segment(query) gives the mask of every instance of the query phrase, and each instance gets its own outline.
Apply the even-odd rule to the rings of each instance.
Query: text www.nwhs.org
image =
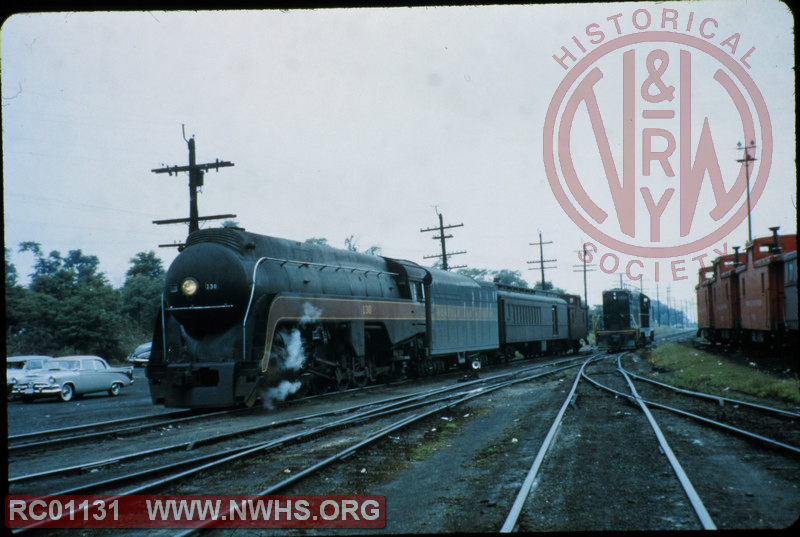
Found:
[[[201,527],[238,528],[383,528],[385,524],[385,497],[356,495],[253,496],[235,495],[103,496],[95,495],[57,496],[6,496],[6,527],[13,528],[194,528]]]

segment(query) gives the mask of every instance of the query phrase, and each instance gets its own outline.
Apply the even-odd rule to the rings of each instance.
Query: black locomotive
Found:
[[[415,263],[254,234],[234,227],[195,231],[168,270],[161,310],[157,320],[147,372],[153,403],[182,408],[223,407],[254,403],[258,397],[282,398],[287,392],[324,391],[330,388],[359,387],[371,382],[437,373],[456,366],[467,367],[511,356],[576,350],[587,333],[587,309],[574,294],[561,296],[479,282],[457,274],[423,267]]]
[[[622,350],[637,349],[653,342],[654,334],[650,325],[650,300],[648,296],[635,290],[618,288],[604,291],[602,296],[603,304],[602,326],[595,326],[595,334],[598,349],[616,352]]]

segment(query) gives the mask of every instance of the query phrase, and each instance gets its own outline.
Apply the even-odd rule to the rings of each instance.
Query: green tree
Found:
[[[489,282],[489,281],[498,283],[504,285],[518,287],[527,289],[529,286],[528,282],[522,279],[520,271],[513,271],[506,269],[491,271],[487,269],[469,268],[462,268],[457,270],[458,274],[469,277],[477,281]],[[441,268],[441,261],[438,260],[434,268]]]
[[[564,294],[568,293],[563,289],[555,287],[552,282],[545,282],[544,291],[550,291],[555,293]],[[538,281],[534,286],[534,290],[542,290],[542,282]]]
[[[15,325],[7,330],[7,345],[9,353],[23,354],[96,354],[109,358],[119,357],[120,353],[121,303],[119,294],[109,283],[103,273],[98,272],[99,260],[96,256],[86,255],[80,250],[72,250],[64,257],[57,251],[52,251],[48,256],[44,256],[40,244],[33,242],[20,243],[20,251],[31,251],[36,258],[30,286],[21,295],[15,306]]]
[[[120,291],[122,302],[122,312],[127,318],[129,322],[126,333],[130,341],[124,342],[131,346],[151,337],[165,283],[165,272],[162,262],[153,251],[137,253],[135,257],[131,258],[131,266],[126,274],[126,280]]]
[[[163,263],[157,256],[153,250],[146,252],[140,252],[130,259],[131,266],[126,274],[126,280],[139,275],[145,276],[150,279],[157,280],[165,277],[165,271],[163,267]]]
[[[505,269],[492,272],[494,281],[504,285],[519,287],[527,289],[529,286],[528,282],[522,279],[520,271],[513,271]]]
[[[344,239],[344,245],[346,250],[354,252],[360,252],[357,239],[354,234]],[[305,243],[319,245],[328,246],[328,240],[324,238],[313,237],[305,240]],[[381,254],[381,247],[377,246],[372,246],[360,253],[378,256]]]
[[[12,252],[5,246],[5,276],[6,290],[11,286],[16,286],[18,281],[17,272],[16,268],[11,262],[9,257]]]
[[[353,235],[348,236],[344,242],[345,248],[349,251],[355,252],[359,252],[358,239]],[[378,246],[372,246],[363,251],[365,254],[378,256],[381,252],[381,248]]]
[[[17,272],[16,267],[10,262],[10,250],[5,247],[5,300],[6,308],[5,312],[6,334],[7,341],[14,332],[19,329],[18,327],[21,320],[20,306],[26,290],[18,284]],[[7,348],[8,355],[21,354]]]

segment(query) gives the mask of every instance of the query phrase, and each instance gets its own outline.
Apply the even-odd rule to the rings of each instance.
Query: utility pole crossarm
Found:
[[[419,231],[423,232],[438,231],[440,235],[432,237],[432,239],[441,241],[441,254],[437,255],[425,256],[424,259],[435,258],[442,258],[443,266],[442,264],[444,270],[459,268],[465,268],[466,265],[451,267],[448,266],[448,256],[463,254],[467,251],[462,251],[450,253],[446,252],[445,240],[453,237],[450,235],[445,235],[444,230],[463,226],[463,223],[454,225],[445,226],[443,223],[443,218],[442,214],[438,214],[439,218],[439,226],[434,228],[422,229]]]
[[[224,167],[231,167],[235,165],[231,162],[227,161],[220,161],[218,160],[213,163],[197,164],[193,166],[173,166],[150,170],[154,173],[168,173],[171,177],[172,173],[187,172],[194,170],[206,171],[210,169],[217,169]]]
[[[553,267],[545,267],[545,263],[550,262],[556,262],[558,259],[549,259],[545,260],[543,254],[543,244],[552,244],[552,241],[544,242],[542,240],[542,235],[539,231],[539,243],[528,243],[533,246],[538,245],[540,250],[540,259],[537,261],[528,261],[528,264],[540,264],[541,268],[541,272],[542,290],[546,290],[545,281],[545,268],[555,268]]]
[[[168,166],[151,170],[151,172],[159,174],[166,173],[171,176],[174,173],[188,172],[189,176],[190,204],[189,219],[174,219],[170,220],[154,221],[157,224],[185,222],[189,222],[189,234],[199,229],[199,222],[202,220],[210,220],[228,217],[231,215],[224,215],[201,217],[199,216],[197,204],[197,188],[203,186],[203,176],[205,172],[211,169],[219,170],[219,168],[235,166],[232,162],[216,159],[215,162],[199,164],[196,163],[195,148],[195,143],[194,136],[187,141],[189,153],[189,164],[186,166]]]
[[[449,229],[459,227],[463,227],[464,223],[439,227],[425,229],[421,229],[420,232],[439,231],[445,229]],[[436,239],[442,238],[440,237],[433,237]],[[450,238],[451,236],[447,237],[444,238]]]
[[[192,220],[189,218],[179,218],[175,219],[157,220],[152,221],[153,224],[160,225],[171,224],[184,223],[188,223]],[[204,221],[235,218],[238,215],[234,214],[222,214],[218,215],[215,215],[198,217],[198,221]]]

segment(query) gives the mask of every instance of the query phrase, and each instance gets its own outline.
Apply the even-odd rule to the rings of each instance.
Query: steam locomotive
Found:
[[[177,408],[226,407],[242,404],[251,405],[259,398],[281,398],[288,393],[320,392],[401,378],[424,376],[458,367],[467,369],[488,362],[509,359],[519,352],[526,356],[578,350],[588,331],[587,308],[577,295],[561,295],[476,281],[450,272],[422,267],[416,263],[255,234],[234,227],[194,231],[169,269],[146,372],[153,403]]]
[[[698,319],[698,335],[711,343],[735,346],[747,344],[765,344],[776,347],[786,346],[796,348],[798,341],[797,264],[797,244],[796,235],[777,235],[778,228],[770,228],[773,235],[754,239],[746,244],[746,250],[743,260],[738,247],[734,248],[734,253],[721,256],[714,260],[711,266],[701,268],[696,288]]]

